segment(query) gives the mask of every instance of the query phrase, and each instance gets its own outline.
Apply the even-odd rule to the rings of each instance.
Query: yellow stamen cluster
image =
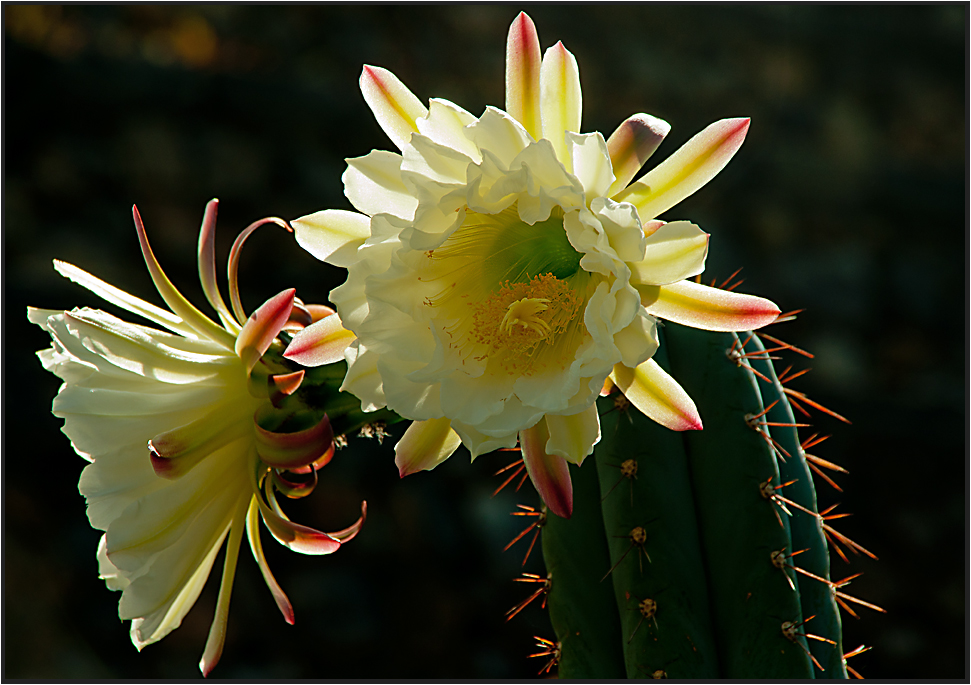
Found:
[[[553,344],[557,335],[565,330],[578,315],[582,300],[566,281],[556,278],[550,273],[538,274],[528,282],[518,283],[505,282],[485,300],[473,305],[473,320],[471,340],[489,349],[487,356],[496,358],[506,370],[527,374],[537,370],[537,357],[542,348]]]

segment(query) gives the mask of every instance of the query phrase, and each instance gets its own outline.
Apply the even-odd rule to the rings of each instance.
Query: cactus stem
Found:
[[[648,598],[641,601],[638,597],[639,603],[637,608],[642,617],[628,639],[628,645],[632,641],[639,627],[643,624],[644,620],[650,618],[654,624],[656,631],[658,627],[656,618],[657,604],[655,600]]]
[[[613,401],[613,407],[599,416],[602,417],[616,410],[624,413],[630,423],[633,425],[633,420],[627,411],[631,405],[631,403],[623,393],[618,392]]]
[[[559,663],[561,652],[561,643],[555,642],[537,636],[533,636],[537,641],[536,647],[543,650],[535,654],[528,655],[528,658],[549,656],[551,658],[538,673],[538,675],[549,673],[554,666]]]
[[[550,573],[544,578],[536,574],[528,573],[523,573],[521,577],[513,579],[518,582],[542,583],[540,587],[524,600],[506,612],[506,621],[510,620],[514,617],[539,596],[544,595],[544,598],[541,604],[541,608],[545,610],[546,604],[546,595],[548,595],[552,582],[552,573]]]
[[[619,468],[621,472],[621,477],[608,491],[601,499],[602,504],[606,499],[626,477],[630,483],[630,493],[631,505],[633,508],[633,482],[637,477],[637,461],[631,458],[624,461],[619,465],[615,464],[605,464],[613,468]]]
[[[602,583],[623,561],[632,549],[637,548],[640,571],[643,574],[643,562],[640,556],[641,552],[646,557],[649,563],[651,563],[651,559],[644,546],[647,540],[647,534],[645,529],[641,526],[637,526],[626,536],[612,536],[621,538],[626,537],[631,540],[631,545],[609,571],[605,575],[601,580]]]
[[[806,638],[811,638],[827,642],[831,642],[835,645],[837,643],[822,637],[798,631],[798,629],[816,617],[814,615],[797,622],[793,622],[787,621],[782,623],[781,628],[783,635],[794,644],[799,645],[820,671],[824,670],[817,660],[802,643],[799,643],[796,638],[800,636]]]
[[[528,473],[524,473],[525,469],[525,464],[524,459],[520,458],[495,472],[493,475],[498,475],[508,470],[518,466],[514,472],[492,493],[492,497],[494,497],[519,474],[522,473],[522,476],[514,491],[518,492],[528,476]]]
[[[534,546],[539,534],[541,528],[546,522],[546,510],[545,506],[539,511],[527,505],[517,504],[517,507],[522,511],[515,511],[510,514],[514,516],[532,516],[537,518],[504,547],[503,551],[506,551],[531,531],[535,531],[532,539],[528,548],[522,564],[524,566]]]

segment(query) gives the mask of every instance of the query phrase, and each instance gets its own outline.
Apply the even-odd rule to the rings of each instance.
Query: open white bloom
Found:
[[[104,532],[97,553],[100,575],[111,589],[120,590],[119,618],[131,621],[131,639],[139,650],[177,628],[200,594],[223,542],[229,539],[216,611],[200,668],[207,675],[221,655],[235,569],[244,529],[254,556],[287,622],[293,623],[293,609],[265,563],[258,525],[260,515],[276,540],[294,550],[310,554],[330,554],[358,532],[364,517],[345,531],[327,534],[288,521],[277,503],[274,487],[285,494],[304,494],[315,481],[315,471],[333,456],[333,435],[326,415],[290,432],[267,431],[266,424],[293,417],[275,415],[274,402],[297,389],[304,372],[286,373],[265,354],[273,346],[277,360],[283,345],[275,338],[294,313],[294,290],[281,292],[247,318],[239,302],[235,273],[240,239],[230,260],[231,297],[236,319],[225,305],[216,286],[213,246],[216,200],[208,204],[199,241],[199,267],[204,290],[223,321],[220,326],[202,314],[177,291],[160,268],[150,248],[137,209],[133,212],[142,250],[155,285],[171,311],[163,310],[112,286],[70,264],[54,262],[58,272],[110,302],[166,330],[129,323],[104,312],[86,308],[69,311],[28,309],[29,320],[49,332],[53,346],[37,353],[44,367],[64,380],[52,407],[77,453],[91,462],[83,471],[78,488],[87,500],[90,525]]]
[[[344,178],[346,196],[360,213],[328,209],[293,222],[298,242],[317,257],[348,269],[347,282],[330,293],[344,326],[357,337],[345,352],[349,368],[343,387],[361,398],[365,411],[386,406],[414,422],[396,448],[401,475],[436,466],[464,442],[473,456],[520,443],[533,482],[553,512],[568,517],[573,509],[568,462],[580,464],[601,436],[595,401],[609,375],[646,414],[677,431],[702,427],[696,409],[679,385],[650,360],[658,346],[655,315],[713,330],[745,330],[773,321],[780,311],[771,302],[685,282],[704,268],[709,236],[689,221],[662,222],[657,217],[702,186],[725,165],[744,140],[748,119],[717,121],[636,183],[630,182],[669,130],[668,124],[645,113],[631,117],[607,140],[599,133],[580,133],[582,102],[578,68],[574,57],[558,42],[542,56],[533,22],[522,13],[510,28],[507,47],[506,111],[489,106],[479,118],[448,101],[433,98],[427,108],[389,71],[367,65],[360,80],[365,99],[400,153],[377,151],[349,161]]]

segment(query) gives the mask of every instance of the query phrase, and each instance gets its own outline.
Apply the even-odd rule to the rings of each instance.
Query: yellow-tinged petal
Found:
[[[563,518],[571,518],[573,505],[573,491],[568,462],[561,456],[547,454],[546,447],[550,437],[547,421],[543,418],[531,428],[520,431],[520,443],[525,464],[533,484],[550,511]]]
[[[644,260],[634,263],[628,263],[631,273],[631,284],[666,285],[697,275],[703,271],[708,249],[709,236],[696,225],[687,221],[678,221],[665,224],[645,239],[647,247]]]
[[[370,236],[370,219],[365,215],[342,210],[324,210],[300,218],[291,222],[298,244],[318,259],[340,267],[351,266],[357,259],[357,249]]]
[[[665,121],[647,114],[642,113],[631,116],[614,131],[606,142],[613,169],[615,180],[607,191],[606,196],[611,197],[626,187],[670,131],[670,125]]]
[[[540,71],[542,62],[540,45],[535,25],[529,16],[521,12],[510,27],[507,39],[505,84],[506,92],[506,111],[520,122],[534,139],[542,138],[542,125],[540,115]]]
[[[562,42],[558,42],[547,50],[542,61],[540,77],[540,102],[542,122],[542,137],[551,141],[558,159],[572,173],[572,163],[568,146],[565,137],[567,131],[580,133],[582,110],[582,97],[579,78],[579,71],[575,57],[563,46]]]
[[[204,676],[208,675],[218,662],[224,645],[230,601],[247,508],[252,497],[248,494],[240,499],[233,517],[233,521],[227,546],[223,573],[220,586],[215,614],[210,630],[205,649],[199,666]]]
[[[172,313],[134,296],[118,288],[107,283],[72,264],[57,260],[53,260],[54,269],[61,275],[89,290],[108,302],[147,319],[171,331],[192,339],[198,339],[199,335],[194,329]]]
[[[187,300],[174,286],[162,270],[152,251],[137,207],[133,206],[133,216],[143,255],[153,281],[160,295],[173,312],[184,322],[190,326],[199,334],[229,349],[233,349],[235,342],[234,336],[204,315]]]
[[[724,167],[739,148],[744,140],[749,126],[749,118],[735,118],[715,122],[693,137],[671,156],[625,190],[618,193],[614,199],[630,202],[636,206],[642,221],[654,219],[702,187]]]
[[[648,312],[658,317],[700,329],[724,332],[733,332],[757,329],[775,321],[781,311],[774,303],[766,299],[750,295],[735,293],[686,281],[660,286],[635,285]]]
[[[296,333],[283,356],[294,361],[306,367],[316,367],[344,360],[344,351],[355,339],[355,334],[343,327],[339,316],[335,313],[318,321]]]
[[[423,470],[431,470],[450,456],[461,445],[461,440],[457,433],[452,429],[450,420],[445,417],[420,421],[413,421],[395,447],[395,462],[401,477]]]
[[[272,594],[277,605],[288,624],[293,625],[295,621],[293,607],[287,596],[278,583],[272,573],[266,560],[261,543],[259,527],[259,508],[255,498],[252,498],[247,514],[246,525],[247,535],[252,553],[259,566],[265,582]]]
[[[621,364],[615,365],[610,377],[620,390],[635,407],[651,419],[668,428],[677,431],[702,429],[702,423],[694,403],[682,387],[651,358],[633,369]]]
[[[581,465],[586,456],[592,453],[595,444],[599,442],[601,438],[599,416],[595,402],[583,411],[569,416],[555,415],[546,415],[546,421],[550,436],[546,449],[547,454],[561,456],[570,462]]]
[[[416,120],[428,114],[428,110],[414,94],[391,72],[383,68],[365,65],[360,80],[361,89],[365,99],[381,127],[397,147],[402,150],[407,146],[412,134],[418,132]]]

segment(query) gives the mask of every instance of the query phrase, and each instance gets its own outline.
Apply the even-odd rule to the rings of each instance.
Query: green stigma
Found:
[[[581,254],[571,245],[564,230],[562,209],[556,207],[547,220],[530,225],[519,219],[515,205],[495,217],[501,217],[501,230],[495,231],[492,242],[483,266],[486,273],[494,277],[496,282],[525,283],[542,274],[551,274],[558,279],[566,279],[580,271]]]

